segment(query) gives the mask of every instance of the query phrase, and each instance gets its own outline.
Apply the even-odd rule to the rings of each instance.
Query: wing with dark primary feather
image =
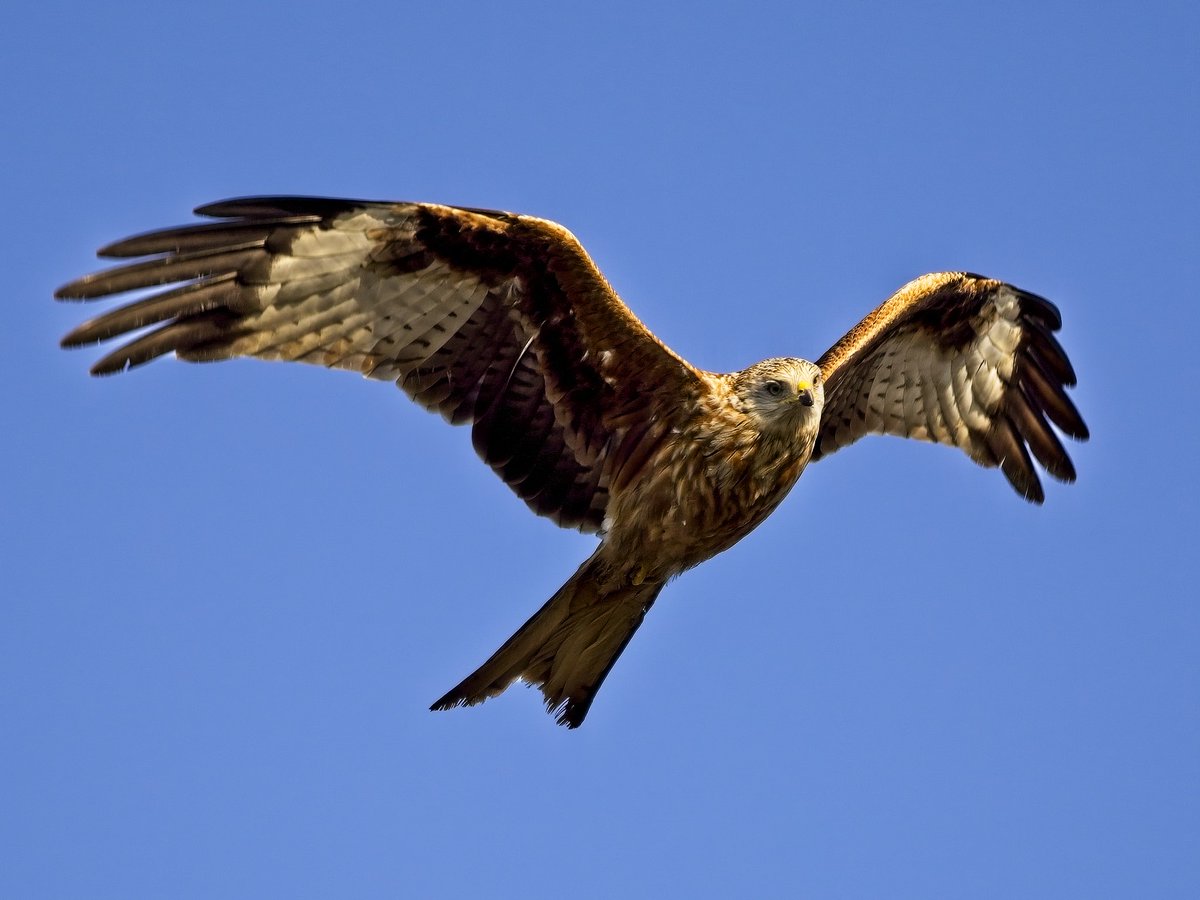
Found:
[[[818,360],[825,382],[825,406],[814,460],[871,433],[891,434],[957,446],[982,466],[999,466],[1018,493],[1034,502],[1043,502],[1044,492],[1034,470],[1030,452],[1052,477],[1070,483],[1076,475],[1069,456],[1047,420],[1069,437],[1086,440],[1089,431],[1064,389],[1077,383],[1073,367],[1053,334],[1062,325],[1058,310],[1046,300],[1003,283],[967,273],[935,273],[913,280],[856,326]]]
[[[472,423],[475,449],[532,509],[564,526],[595,532],[603,521],[609,489],[624,461],[643,459],[636,446],[652,440],[701,388],[696,371],[657,340],[625,307],[574,237],[559,225],[532,217],[427,204],[279,197],[222,201],[195,211],[221,221],[156,231],[103,247],[100,256],[144,259],[78,279],[55,292],[60,299],[89,300],[149,288],[170,286],[84,323],[63,338],[64,347],[91,344],[150,328],[96,363],[93,374],[115,373],[169,353],[188,361],[212,361],[241,356],[298,361],[358,371],[372,378],[393,380],[416,401],[455,423]]]

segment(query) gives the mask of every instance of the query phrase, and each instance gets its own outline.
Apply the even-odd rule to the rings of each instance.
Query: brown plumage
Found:
[[[454,423],[470,423],[477,452],[532,509],[562,525],[603,535],[595,552],[554,596],[478,670],[434,704],[435,709],[478,703],[520,678],[540,687],[549,709],[571,728],[581,724],[600,685],[668,579],[733,545],[761,522],[785,496],[808,463],[870,433],[898,434],[958,446],[983,466],[998,466],[1021,495],[1038,503],[1044,498],[1031,458],[1058,480],[1074,480],[1073,465],[1049,423],[1073,438],[1086,439],[1087,428],[1062,388],[1076,383],[1071,364],[1053,336],[1061,321],[1051,303],[1003,283],[963,273],[928,274],[901,289],[814,363],[774,358],[729,375],[699,371],[670,351],[622,303],[574,237],[556,223],[522,215],[434,205],[284,197],[225,201],[196,210],[219,221],[148,233],[104,247],[101,256],[144,259],[78,279],[57,291],[58,298],[88,300],[139,289],[175,285],[82,324],[62,340],[78,347],[150,328],[95,363],[93,374],[111,374],[173,352],[180,360],[207,361],[243,356],[310,362],[396,382],[412,399]]]

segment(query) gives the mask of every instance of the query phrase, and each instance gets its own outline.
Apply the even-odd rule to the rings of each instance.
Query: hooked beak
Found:
[[[810,386],[806,383],[797,384],[797,401],[805,407],[812,407],[814,403],[813,393]]]

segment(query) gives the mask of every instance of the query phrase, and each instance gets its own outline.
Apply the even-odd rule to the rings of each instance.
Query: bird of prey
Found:
[[[961,272],[927,274],[905,285],[816,360],[774,357],[728,375],[699,370],[671,351],[627,309],[572,233],[552,221],[505,212],[421,203],[264,196],[218,202],[194,211],[216,221],[145,233],[102,247],[99,256],[138,260],[74,280],[55,293],[62,300],[88,300],[168,285],[78,326],[61,341],[71,348],[146,330],[94,364],[93,374],[116,373],[172,352],[183,361],[212,361],[244,356],[315,363],[394,382],[416,402],[453,423],[469,423],[477,453],[534,512],[568,528],[599,534],[600,544],[569,580],[479,668],[433,704],[434,709],[477,704],[521,679],[540,688],[548,710],[569,728],[581,725],[602,683],[669,579],[736,544],[776,508],[808,464],[875,432],[958,446],[981,466],[998,467],[1021,496],[1038,504],[1045,498],[1031,459],[1060,481],[1073,482],[1076,472],[1054,429],[1082,441],[1089,432],[1064,389],[1077,379],[1056,337],[1061,315],[1049,301],[1000,281]]]

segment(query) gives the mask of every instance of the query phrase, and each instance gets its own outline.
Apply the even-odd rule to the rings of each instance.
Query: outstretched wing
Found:
[[[825,456],[869,433],[881,433],[932,441],[962,448],[981,466],[999,466],[1017,492],[1030,501],[1041,503],[1045,496],[1033,467],[1029,451],[1052,477],[1068,483],[1076,478],[1071,460],[1046,419],[1071,438],[1087,439],[1088,429],[1063,388],[1076,384],[1074,369],[1053,333],[1061,327],[1060,313],[1049,301],[1001,282],[965,273],[934,273],[911,281],[849,332],[818,360],[825,382],[825,406],[814,459]]]
[[[668,422],[700,394],[698,373],[655,338],[622,303],[574,237],[559,225],[532,217],[427,204],[277,197],[232,200],[201,207],[195,212],[221,221],[153,232],[110,244],[100,256],[148,258],[80,278],[55,292],[59,299],[87,300],[169,284],[168,289],[124,305],[79,326],[63,339],[64,347],[91,344],[154,326],[95,363],[93,374],[115,373],[172,352],[185,361],[211,361],[241,356],[298,361],[358,371],[372,378],[394,380],[414,401],[456,423],[473,423],[473,444],[481,456],[533,510],[565,526],[593,532],[601,527],[610,486],[623,483],[646,456],[644,445],[661,439]]]

